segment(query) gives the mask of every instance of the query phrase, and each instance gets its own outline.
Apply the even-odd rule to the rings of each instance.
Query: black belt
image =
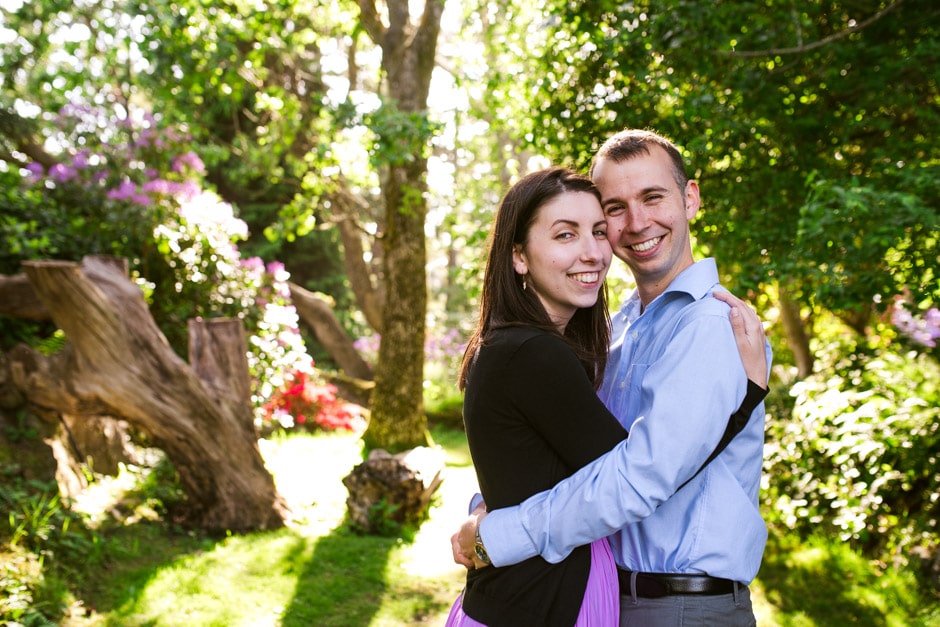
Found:
[[[628,596],[632,595],[631,580],[634,574],[636,575],[635,588],[637,597],[648,598],[656,598],[674,595],[713,595],[732,594],[735,589],[735,582],[729,579],[717,578],[705,575],[688,575],[657,573],[636,573],[618,568],[618,574],[620,593]]]

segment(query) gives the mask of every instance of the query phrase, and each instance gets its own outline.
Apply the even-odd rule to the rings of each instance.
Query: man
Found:
[[[600,397],[631,433],[627,441],[545,493],[537,494],[518,506],[490,512],[470,520],[455,538],[455,560],[469,564],[457,555],[457,543],[465,556],[475,553],[500,567],[537,555],[555,563],[576,547],[608,535],[620,571],[621,625],[756,625],[747,586],[757,574],[766,540],[766,528],[758,508],[764,428],[763,405],[755,409],[745,427],[702,472],[696,473],[722,437],[728,419],[744,397],[747,386],[734,336],[727,322],[727,308],[710,294],[719,286],[715,260],[693,261],[689,224],[701,206],[697,182],[688,179],[680,153],[667,139],[648,131],[626,130],[610,138],[595,155],[590,174],[601,193],[613,252],[632,269],[638,287],[614,317],[610,358]]]

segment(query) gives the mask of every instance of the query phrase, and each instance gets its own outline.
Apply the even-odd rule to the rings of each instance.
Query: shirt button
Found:
[[[631,338],[635,340],[636,339],[637,339],[639,334],[638,333],[637,331],[632,331],[631,334]]]

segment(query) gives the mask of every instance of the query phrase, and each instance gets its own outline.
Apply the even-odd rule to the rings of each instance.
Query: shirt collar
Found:
[[[710,294],[714,287],[719,281],[716,262],[714,258],[705,258],[693,264],[681,272],[667,287],[647,308],[652,306],[666,294],[677,292],[688,294],[696,301]],[[634,319],[640,315],[641,304],[638,290],[634,290],[623,304],[620,311],[630,319]]]

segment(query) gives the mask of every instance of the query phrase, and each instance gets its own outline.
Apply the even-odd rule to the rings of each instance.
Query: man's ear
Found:
[[[528,273],[528,269],[524,251],[522,245],[513,245],[513,267],[515,272],[523,277]]]
[[[687,221],[691,221],[695,217],[700,207],[701,201],[699,188],[697,182],[693,180],[689,180],[686,185],[685,194],[685,204]]]

